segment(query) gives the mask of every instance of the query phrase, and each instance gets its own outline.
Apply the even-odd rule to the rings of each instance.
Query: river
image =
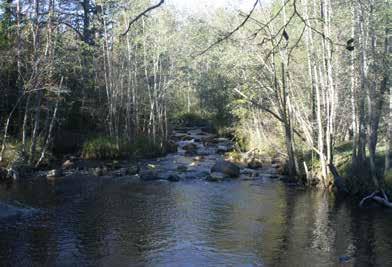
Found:
[[[392,211],[372,207],[360,209],[355,204],[318,191],[306,190],[300,187],[289,186],[276,179],[261,175],[253,179],[234,179],[216,183],[200,179],[183,179],[179,182],[174,183],[163,180],[148,181],[127,177],[90,177],[76,175],[57,180],[38,179],[26,182],[0,185],[0,203],[5,206],[0,208],[4,215],[0,217],[0,266],[392,266]],[[7,207],[16,212],[4,216]]]

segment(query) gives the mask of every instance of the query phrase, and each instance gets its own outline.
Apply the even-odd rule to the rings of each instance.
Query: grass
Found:
[[[161,142],[154,143],[150,138],[146,137],[138,137],[131,143],[122,140],[121,139],[117,145],[116,139],[105,136],[98,136],[88,139],[84,144],[82,150],[82,158],[89,160],[100,160],[117,159],[133,157],[134,158],[138,158],[145,157],[143,158],[159,156],[165,153],[166,145]]]
[[[367,163],[361,166],[353,167],[352,164],[352,142],[344,142],[336,145],[334,152],[334,161],[335,165],[338,170],[339,174],[346,179],[347,186],[352,195],[361,194],[374,190],[374,184],[372,180],[369,171],[369,167]],[[385,180],[386,188],[392,189],[392,174],[384,177],[385,151],[385,147],[381,143],[377,148],[376,160],[376,164],[377,176],[380,180]],[[303,160],[314,170],[319,169],[320,163],[317,157],[311,162],[311,151],[304,152]]]

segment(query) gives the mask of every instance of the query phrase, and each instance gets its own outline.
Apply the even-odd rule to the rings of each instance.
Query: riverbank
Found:
[[[71,176],[101,176],[124,177],[138,178],[143,181],[160,180],[178,181],[189,179],[202,179],[210,181],[221,181],[227,179],[254,179],[261,175],[269,175],[270,178],[281,179],[286,179],[280,175],[280,165],[276,162],[269,162],[261,160],[251,153],[243,153],[241,160],[232,157],[235,144],[228,138],[220,137],[210,131],[209,128],[197,127],[180,127],[173,131],[170,137],[170,142],[172,147],[168,154],[151,159],[147,158],[138,158],[119,160],[93,160],[85,159],[81,156],[68,156],[64,158],[62,162],[51,163],[51,167],[45,170],[30,168],[27,166],[15,165],[14,169],[8,169],[7,171],[10,178],[22,180],[28,177],[45,177],[51,180],[62,179]]]

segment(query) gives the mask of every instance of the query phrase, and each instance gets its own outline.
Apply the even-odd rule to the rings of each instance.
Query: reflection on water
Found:
[[[103,266],[294,266],[339,266],[339,257],[348,256],[346,266],[392,266],[392,213],[387,210],[361,210],[345,202],[335,200],[320,192],[312,192],[286,187],[280,183],[267,180],[209,183],[199,180],[171,183],[160,181],[147,183],[111,178],[68,178],[50,185],[44,181],[12,186],[8,189],[4,184],[0,189],[0,202],[18,203],[34,208],[37,212],[0,219],[0,266],[29,266],[33,265],[60,266],[82,265]]]

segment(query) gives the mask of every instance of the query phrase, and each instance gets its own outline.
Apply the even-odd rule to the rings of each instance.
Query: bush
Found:
[[[141,137],[136,138],[136,140],[132,144],[124,146],[124,148],[126,148],[124,152],[136,157],[153,157],[161,155],[164,153],[164,145],[161,145],[161,142],[157,141],[154,145],[154,143],[150,138],[141,136]]]
[[[210,124],[209,121],[208,116],[206,115],[202,115],[198,113],[194,113],[190,112],[191,113],[183,113],[179,114],[174,118],[175,124],[183,126],[205,126]]]
[[[101,160],[104,159],[112,159],[119,158],[121,155],[120,150],[116,143],[114,139],[107,137],[103,137],[102,136],[98,137],[92,138],[85,142],[82,149],[82,157],[85,159],[90,159],[88,160],[95,159]]]
[[[162,155],[165,151],[165,147],[166,147],[163,143],[158,141],[155,143],[148,137],[139,137],[135,139],[133,143],[130,143],[120,139],[118,146],[115,139],[108,137],[99,136],[99,137],[90,138],[89,140],[84,143],[82,151],[82,158],[89,160],[97,160],[116,159],[130,157],[154,157]]]

